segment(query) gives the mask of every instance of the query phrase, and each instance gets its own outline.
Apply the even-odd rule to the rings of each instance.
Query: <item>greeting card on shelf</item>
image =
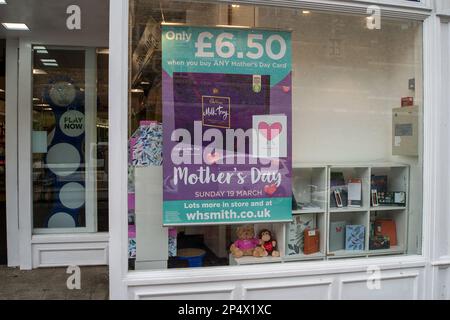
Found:
[[[292,255],[299,254],[303,253],[304,247],[304,231],[309,228],[310,229],[314,229],[316,224],[315,221],[315,214],[304,214],[300,215],[294,215],[293,220],[289,225],[287,229],[287,244],[286,255]]]
[[[334,251],[341,250],[345,248],[345,230],[346,222],[344,221],[333,221],[331,222],[330,223],[330,228],[329,249],[330,251]]]
[[[253,123],[253,128],[257,128],[253,132],[253,152],[257,154],[259,157],[278,158],[287,156],[287,119],[285,115],[272,115],[253,115],[252,119]]]
[[[348,206],[351,207],[361,207],[362,203],[362,184],[361,179],[350,179],[347,186],[348,188]]]
[[[392,246],[396,246],[397,244],[397,239],[396,224],[394,220],[390,219],[376,219],[374,223],[374,232],[375,236],[385,236],[389,237],[391,247]]]
[[[347,225],[346,228],[345,235],[346,233],[345,250],[364,250],[365,236],[365,227],[362,225]]]

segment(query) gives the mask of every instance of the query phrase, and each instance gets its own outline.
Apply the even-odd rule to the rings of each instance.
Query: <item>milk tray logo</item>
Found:
[[[230,119],[231,118],[230,111],[230,97],[210,96],[202,96],[202,122],[203,126],[215,127],[220,128],[230,128],[231,124]]]

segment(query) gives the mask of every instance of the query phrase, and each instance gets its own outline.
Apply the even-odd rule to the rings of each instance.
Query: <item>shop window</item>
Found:
[[[33,122],[32,143],[33,165],[33,224],[35,233],[76,232],[108,231],[108,49],[59,47],[36,45],[33,48]]]
[[[131,0],[130,5],[130,51],[128,123],[129,152],[128,217],[130,269],[153,269],[291,262],[362,257],[421,254],[423,127],[422,22],[381,18],[381,28],[371,28],[365,16],[286,8],[179,1]],[[236,136],[227,141],[229,130],[250,130],[250,136]],[[262,157],[268,160],[265,170],[259,171]],[[254,166],[250,160],[256,153],[258,158]]]

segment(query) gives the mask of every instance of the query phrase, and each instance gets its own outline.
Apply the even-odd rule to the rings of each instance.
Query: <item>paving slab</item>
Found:
[[[67,268],[43,268],[26,271],[20,270],[17,268],[9,268],[5,266],[0,266],[0,300],[44,300],[70,300],[74,299],[79,300],[106,300],[109,296],[109,279],[107,266],[98,266],[80,267],[81,273],[80,281],[81,287],[79,290],[75,289],[71,290],[67,288],[67,279],[72,275],[65,272]]]

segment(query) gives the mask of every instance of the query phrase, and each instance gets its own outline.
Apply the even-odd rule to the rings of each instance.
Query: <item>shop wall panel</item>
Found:
[[[401,299],[424,299],[428,297],[426,291],[430,284],[426,282],[427,268],[424,260],[410,258],[408,262],[400,260],[389,260],[382,258],[373,259],[371,264],[365,264],[363,259],[356,264],[356,260],[348,261],[338,259],[324,268],[317,264],[312,263],[303,269],[294,263],[276,264],[269,266],[243,266],[221,271],[215,268],[184,270],[141,271],[130,274],[125,282],[128,288],[127,297],[133,299],[229,299],[237,300],[248,299],[268,300],[285,299]],[[375,279],[379,279],[379,288],[368,286],[368,281],[373,284]],[[448,296],[445,286],[440,289],[444,296]],[[370,273],[375,267],[379,268],[379,273]],[[446,284],[446,273],[441,280]],[[450,266],[442,264],[442,268]],[[436,271],[435,278],[439,278]]]
[[[367,276],[357,274],[343,275],[314,279],[299,277],[293,277],[281,279],[266,279],[256,282],[243,282],[241,286],[239,281],[232,284],[223,284],[213,281],[203,284],[164,287],[158,286],[141,286],[129,287],[128,298],[133,299],[139,299],[200,300],[204,299],[221,300],[237,299],[260,300],[320,300],[329,299],[362,300],[368,299],[409,300],[423,299],[420,288],[421,272],[407,271],[409,272],[400,271],[392,273],[384,274],[381,279],[379,289],[375,288],[369,289],[367,283]],[[448,297],[448,289],[444,286],[441,290],[441,298]]]
[[[86,243],[72,244],[68,243],[50,244],[32,244],[33,268],[43,267],[77,265],[77,266],[90,265],[108,265],[108,242],[101,242],[99,243]]]
[[[410,271],[406,272],[402,271],[397,271],[395,272],[383,273],[378,283],[372,280],[368,281],[367,275],[356,276],[354,275],[344,277],[340,280],[339,295],[338,299],[351,300],[364,300],[368,299],[373,300],[383,299],[392,300],[411,300],[420,299],[419,290],[420,273],[415,271]]]
[[[234,284],[225,284],[225,285],[218,283],[209,283],[205,285],[174,286],[166,287],[150,287],[130,288],[129,293],[129,299],[152,300],[226,300],[230,300],[234,298],[235,288]]]
[[[263,282],[247,284],[243,284],[243,298],[253,300],[259,299],[267,300],[307,300],[330,299],[332,294],[332,278],[323,278],[307,279],[289,278],[289,279],[279,281],[278,279],[266,280]]]
[[[442,266],[438,266],[434,268],[434,286],[433,299],[444,300],[449,300],[450,298],[450,265],[444,265]]]

